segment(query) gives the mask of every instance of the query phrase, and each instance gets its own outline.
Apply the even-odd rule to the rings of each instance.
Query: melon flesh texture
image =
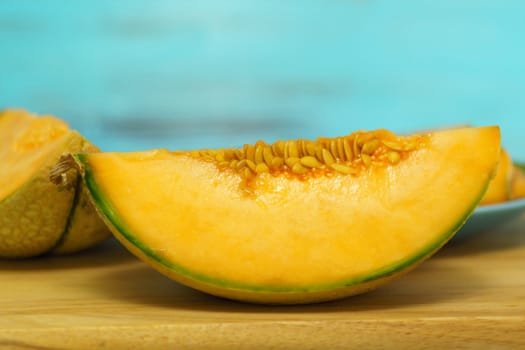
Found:
[[[118,239],[136,255],[172,279],[203,291],[228,298],[261,303],[304,303],[335,299],[369,290],[396,277],[419,263],[448,241],[478,204],[494,174],[500,153],[500,135],[497,127],[446,130],[430,134],[424,146],[410,153],[409,157],[395,165],[377,167],[372,165],[363,169],[359,175],[336,175],[301,179],[264,173],[257,176],[251,195],[243,193],[238,174],[220,169],[214,164],[182,154],[159,150],[147,152],[76,155],[76,161],[83,170],[87,186],[100,212]]]
[[[70,130],[66,123],[52,116],[39,117],[22,110],[6,110],[0,114],[0,257],[16,258],[37,256],[46,253],[71,253],[91,246],[108,237],[109,232],[103,223],[96,215],[93,207],[87,199],[86,192],[79,191],[81,183],[74,170],[63,175],[73,185],[66,188],[59,188],[49,180],[49,172],[64,152],[92,152],[98,150],[75,131]],[[78,203],[85,203],[82,208]]]

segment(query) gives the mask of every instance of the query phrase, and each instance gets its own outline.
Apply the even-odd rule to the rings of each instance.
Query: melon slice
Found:
[[[170,278],[201,291],[232,299],[261,303],[306,303],[336,299],[370,290],[399,276],[427,258],[447,242],[466,220],[479,203],[495,173],[500,155],[500,133],[498,127],[456,129],[401,137],[384,130],[357,132],[345,137],[267,143],[261,142],[238,149],[229,149],[171,152],[164,150],[124,153],[77,154],[63,158],[54,171],[54,180],[60,182],[60,175],[72,167],[79,169],[96,207],[117,238],[134,254]]]
[[[110,234],[104,224],[96,214],[82,187],[82,182],[75,172],[65,173],[63,180],[71,184],[66,188],[59,188],[49,181],[49,171],[62,154],[69,152],[93,152],[98,150],[78,133],[69,129],[66,123],[56,118],[49,116],[38,117],[22,110],[7,110],[0,113],[0,257],[16,258],[37,256],[46,253],[71,253],[91,246],[101,241]]]
[[[514,164],[513,175],[511,181],[511,199],[517,199],[525,197],[525,165],[521,164]]]
[[[494,204],[504,202],[508,200],[512,197],[512,182],[514,171],[514,166],[511,158],[508,152],[502,148],[501,153],[500,160],[496,174],[480,203],[480,205]]]

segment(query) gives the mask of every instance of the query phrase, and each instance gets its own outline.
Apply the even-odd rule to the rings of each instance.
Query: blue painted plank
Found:
[[[157,147],[186,148],[237,145],[258,138],[269,139],[344,134],[355,129],[385,127],[400,131],[464,123],[502,125],[505,144],[512,153],[525,160],[525,139],[521,135],[525,129],[525,3],[521,1],[343,1],[331,0],[246,2],[238,0],[212,1],[117,1],[1,0],[0,5],[0,107],[20,106],[42,113],[53,113],[62,117],[105,149],[122,150]]]

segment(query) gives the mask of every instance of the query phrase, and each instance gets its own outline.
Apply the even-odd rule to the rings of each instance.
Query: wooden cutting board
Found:
[[[525,219],[520,219],[496,231],[480,233],[466,240],[449,243],[440,253],[406,276],[373,292],[341,301],[305,306],[260,306],[227,301],[197,292],[170,281],[130,255],[113,240],[98,248],[72,257],[49,257],[23,261],[0,261],[0,349],[263,349],[267,348],[278,349],[453,349],[525,349]]]

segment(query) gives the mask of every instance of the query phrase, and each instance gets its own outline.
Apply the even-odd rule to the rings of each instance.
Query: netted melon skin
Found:
[[[46,166],[24,186],[0,203],[0,257],[19,258],[40,255],[46,252],[57,243],[64,231],[74,195],[74,189],[58,189],[46,178],[50,166]]]

